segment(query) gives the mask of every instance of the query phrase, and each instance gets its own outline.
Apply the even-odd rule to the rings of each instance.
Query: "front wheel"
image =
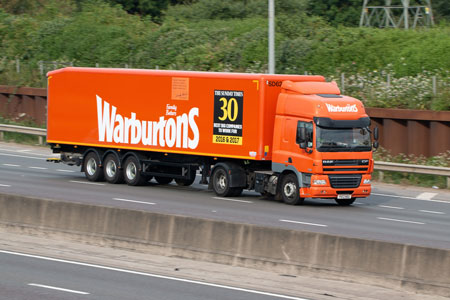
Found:
[[[283,176],[281,184],[281,192],[282,198],[284,203],[291,205],[299,205],[303,203],[304,199],[300,197],[299,193],[299,189],[298,182],[296,175],[292,174],[288,174],[288,175]]]
[[[356,199],[357,198],[345,199],[338,199],[336,198],[335,200],[339,206],[349,206],[353,204]]]

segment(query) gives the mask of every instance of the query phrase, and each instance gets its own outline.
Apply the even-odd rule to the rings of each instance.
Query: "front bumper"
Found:
[[[365,180],[371,180],[371,174],[363,174],[360,185],[358,187],[344,188],[333,188],[330,184],[327,175],[313,175],[311,179],[311,187],[304,187],[300,188],[300,197],[305,198],[336,198],[340,194],[351,194],[351,198],[357,198],[368,197],[371,192],[371,183],[365,184],[364,183]],[[314,185],[314,180],[325,180],[325,184],[321,185]]]

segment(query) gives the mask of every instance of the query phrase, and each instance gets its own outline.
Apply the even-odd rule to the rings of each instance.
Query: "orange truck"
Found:
[[[105,181],[114,184],[143,185],[154,178],[158,184],[168,184],[174,180],[179,186],[193,184],[199,170],[200,184],[207,184],[219,196],[238,196],[246,188],[280,200],[292,205],[301,204],[305,198],[331,198],[341,205],[351,205],[357,197],[369,197],[371,190],[371,174],[373,170],[372,150],[377,147],[377,129],[371,134],[369,118],[359,100],[341,95],[336,83],[328,82],[321,76],[252,74],[122,69],[78,68],[71,67],[48,72],[48,102],[47,141],[55,153],[60,153],[62,162],[80,167],[89,181]]]

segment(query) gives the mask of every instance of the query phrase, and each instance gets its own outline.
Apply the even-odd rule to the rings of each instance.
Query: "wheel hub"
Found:
[[[107,164],[106,165],[106,172],[108,176],[109,177],[111,178],[115,176],[117,171],[117,167],[115,162],[113,160],[109,160]]]
[[[126,172],[127,178],[130,180],[134,180],[136,176],[137,172],[137,169],[135,164],[134,163],[130,163],[127,165]]]
[[[284,193],[288,198],[292,198],[295,194],[296,193],[295,188],[295,184],[291,182],[288,182],[284,187]]]
[[[94,158],[90,158],[87,163],[86,168],[89,175],[92,176],[96,173],[97,168],[97,164]]]

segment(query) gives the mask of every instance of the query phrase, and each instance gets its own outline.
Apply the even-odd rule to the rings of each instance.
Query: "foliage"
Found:
[[[364,74],[356,74],[348,76],[345,80],[345,93],[363,101],[366,106],[373,107],[383,107],[387,108],[391,107],[407,109],[422,109],[445,110],[450,110],[450,101],[448,101],[450,92],[450,77],[449,71],[441,71],[441,75],[435,75],[429,72],[425,71],[414,76],[409,76],[399,77],[392,71],[388,69],[380,72],[371,72]],[[435,77],[436,83],[436,95],[433,94],[433,76]],[[330,80],[338,81],[342,85],[339,77],[330,76]]]
[[[179,21],[181,19],[194,21],[203,20],[222,19],[220,20],[233,19],[242,19],[252,17],[262,17],[267,18],[268,4],[268,0],[199,0],[201,1],[196,1],[190,5],[177,5],[170,7],[167,12],[167,16]],[[307,4],[307,0],[275,0],[276,11],[277,15],[295,15],[303,13],[305,11]]]
[[[160,16],[161,25],[154,22],[155,16],[147,17],[139,16],[138,7],[156,1],[94,0],[42,0],[36,1],[20,0],[0,1],[0,83],[15,85],[45,86],[45,72],[68,65],[86,66],[150,68],[242,72],[267,72],[267,0],[210,0],[160,1],[171,5]],[[306,0],[277,0],[276,5],[276,73],[319,74],[338,79],[340,73],[345,73],[348,82],[346,92],[365,101],[367,105],[427,109],[449,109],[449,77],[450,61],[447,53],[450,48],[450,26],[444,24],[430,29],[402,30],[342,27],[330,26],[324,18],[307,10],[312,4]],[[317,1],[318,8],[322,4],[340,6],[353,1],[324,1]],[[432,76],[438,76],[438,95],[433,95],[430,81]],[[25,9],[19,3],[28,3],[33,10]],[[16,61],[20,61],[20,73],[16,71]],[[390,85],[386,86],[386,75],[390,74]],[[127,9],[135,14],[128,14],[122,7]]]
[[[320,16],[327,20],[331,25],[336,26],[340,25],[349,26],[358,26],[361,13],[362,5],[362,0],[343,0],[339,1],[333,0],[310,0],[308,4],[308,13],[312,15]]]

